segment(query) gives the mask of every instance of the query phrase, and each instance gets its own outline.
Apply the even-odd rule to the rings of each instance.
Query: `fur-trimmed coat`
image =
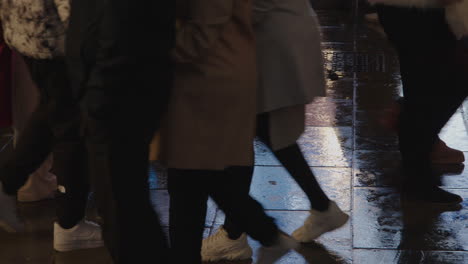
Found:
[[[8,45],[23,55],[37,59],[47,59],[64,56],[65,33],[67,27],[70,10],[70,0],[0,0],[0,20],[3,26],[5,40]]]
[[[468,0],[463,0],[461,2],[447,6],[446,9],[446,17],[447,21],[451,28],[454,34],[460,39],[464,37],[468,36]],[[438,0],[369,0],[370,3],[378,4],[382,4],[396,6],[401,6],[423,8],[435,8],[440,7]]]

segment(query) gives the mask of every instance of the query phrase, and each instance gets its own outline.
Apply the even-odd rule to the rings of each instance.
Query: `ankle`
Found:
[[[278,231],[276,232],[274,232],[272,237],[271,238],[267,240],[261,241],[260,242],[263,247],[271,247],[277,244],[280,239],[280,232]]]
[[[242,233],[228,233],[228,238],[232,240],[238,240],[242,235]]]
[[[311,208],[317,211],[322,212],[327,211],[329,209],[330,203],[330,201],[327,197],[327,199],[311,204]]]
[[[80,221],[59,221],[61,220],[57,221],[58,226],[63,229],[66,230],[70,230],[77,226],[78,225]]]

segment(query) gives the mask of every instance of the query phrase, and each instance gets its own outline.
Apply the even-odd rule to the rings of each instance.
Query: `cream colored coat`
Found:
[[[258,103],[258,112],[262,113],[293,106],[308,104],[317,96],[325,96],[325,82],[323,62],[323,56],[321,50],[321,40],[318,19],[308,0],[254,0],[254,27],[257,40],[257,50],[259,74]]]
[[[321,49],[321,40],[319,23],[317,17],[308,0],[254,0],[254,27],[257,39],[257,51],[259,78],[257,101],[258,101],[257,109],[258,113],[269,112],[269,126],[270,146],[274,151],[293,145],[303,133],[305,128],[305,109],[304,105],[310,103],[316,96],[324,96],[326,88],[325,82],[323,57]]]

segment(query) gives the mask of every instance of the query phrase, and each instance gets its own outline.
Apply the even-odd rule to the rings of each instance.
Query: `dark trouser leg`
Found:
[[[45,60],[41,61],[27,60],[33,77],[40,89],[46,98],[48,111],[47,122],[50,126],[54,141],[52,151],[54,154],[54,172],[57,176],[57,182],[61,189],[57,194],[57,215],[58,223],[64,228],[71,228],[84,218],[87,201],[87,196],[89,192],[89,180],[86,169],[86,153],[83,139],[80,133],[81,119],[81,113],[77,102],[73,97],[68,76],[65,63],[61,60]]]
[[[250,236],[265,246],[269,246],[273,244],[277,238],[278,230],[273,218],[269,217],[264,211],[263,206],[250,196],[238,191],[243,189],[246,181],[250,180],[250,176],[244,172],[245,168],[231,167],[224,171],[216,172],[207,183],[210,195],[220,208],[225,213],[226,217],[232,219],[232,221],[238,225],[240,230],[244,230]],[[242,177],[247,177],[247,179],[242,179]]]
[[[84,218],[88,189],[88,180],[85,170],[84,146],[80,134],[80,114],[78,105],[73,99],[64,62],[59,60],[37,60],[25,58],[30,70],[32,78],[39,89],[41,94],[41,100],[38,108],[28,122],[24,131],[18,140],[14,153],[3,169],[8,172],[1,175],[11,178],[5,179],[6,187],[12,188],[8,192],[15,193],[25,183],[30,174],[38,168],[52,151],[56,154],[54,169],[58,179],[58,183],[65,192],[57,195],[57,216],[59,224],[65,228],[71,228],[79,221]]]
[[[236,167],[234,168],[230,168],[231,171],[235,171],[238,176],[238,183],[236,186],[238,187],[237,192],[243,195],[249,195],[251,183],[253,175],[254,169],[253,167]],[[223,227],[227,233],[229,238],[235,240],[239,238],[245,230],[244,230],[238,225],[234,223],[230,217],[226,217]]]
[[[47,92],[48,87],[42,84],[47,83],[48,75],[44,70],[45,76],[39,76],[34,80],[39,87],[41,99],[38,106],[31,116],[18,139],[14,150],[10,156],[1,164],[0,171],[0,180],[3,184],[4,191],[11,195],[15,195],[21,186],[25,184],[30,174],[32,173],[40,166],[50,153],[54,142],[53,135],[48,119],[50,113]]]
[[[62,228],[73,228],[77,223],[85,218],[86,208],[89,191],[89,177],[87,172],[86,151],[84,144],[80,142],[78,143],[63,143],[54,148],[54,171],[57,176],[57,181],[59,188],[56,195],[57,209],[57,221]]]
[[[103,220],[103,234],[105,243],[114,259],[114,263],[145,263],[149,259],[154,259],[155,255],[151,252],[157,252],[156,258],[164,262],[168,260],[167,243],[161,228],[158,217],[151,204],[147,180],[148,173],[148,148],[149,138],[143,139],[142,134],[125,130],[123,135],[116,136],[103,142],[88,141],[90,173],[95,191],[98,211]],[[134,127],[130,129],[139,129]]]
[[[154,106],[154,97],[157,90],[153,83],[145,85],[139,82],[131,85],[139,88],[139,94],[134,94],[134,90],[120,94],[118,90],[106,93],[95,91],[89,93],[87,125],[87,144],[89,155],[90,176],[95,190],[98,211],[103,220],[103,233],[104,241],[110,252],[115,263],[147,263],[150,259],[155,263],[169,263],[167,241],[160,225],[159,219],[150,202],[148,179],[148,146],[158,125],[158,121],[161,113],[159,105]]]
[[[171,229],[171,241],[173,257],[173,263],[201,263],[201,247],[202,235],[206,212],[206,205],[208,194],[212,197],[219,207],[230,219],[250,236],[266,246],[273,244],[277,238],[278,230],[272,218],[265,214],[261,205],[247,194],[238,191],[245,189],[245,180],[240,177],[250,177],[250,174],[241,173],[237,170],[245,171],[245,168],[234,167],[223,171],[170,170],[169,179],[169,190],[171,197],[170,221]]]
[[[327,209],[329,204],[329,200],[327,196],[323,191],[316,179],[312,171],[304,157],[300,148],[297,143],[283,149],[275,151],[274,154],[305,193],[307,195],[313,209],[323,211]],[[257,134],[262,141],[270,147],[269,122],[269,118],[268,113],[258,115],[258,130]]]
[[[1,165],[0,172],[0,180],[4,185],[4,190],[7,194],[16,195],[17,191],[25,184],[30,174],[34,172],[46,159],[52,150],[53,140],[53,136],[50,128],[46,121],[47,115],[43,108],[42,104],[32,115],[24,130],[19,137],[15,148],[10,157]]]
[[[171,263],[191,263],[196,264],[201,263],[201,243],[205,224],[208,196],[206,189],[206,180],[211,171],[198,171],[169,169],[168,189],[170,196],[170,236],[172,256]]]
[[[272,239],[267,233],[273,229],[272,219],[264,214],[263,207],[249,195],[253,172],[253,167],[231,167],[225,170],[225,175],[220,175],[219,177],[226,181],[222,183],[216,180],[216,186],[212,186],[212,188],[230,188],[225,186],[226,183],[231,188],[229,192],[225,194],[219,193],[220,202],[226,204],[218,205],[225,213],[225,221],[223,226],[228,234],[229,238],[234,240],[239,238],[244,232],[246,232],[253,237],[246,228],[249,223],[245,222],[244,218],[257,219],[264,219],[268,226],[253,231],[260,242],[267,243]],[[234,208],[235,211],[230,212],[226,212],[222,206],[226,206],[226,210],[234,210],[229,208],[235,207],[240,205],[242,210],[238,212],[238,208]],[[244,223],[237,222],[237,219],[241,219]],[[218,203],[218,202],[213,195],[213,199]],[[250,227],[250,232],[252,232],[252,227]],[[235,214],[239,214],[238,216],[234,217]]]
[[[399,56],[405,101],[405,109],[401,117],[399,137],[404,169],[407,181],[407,186],[422,188],[433,186],[433,182],[427,180],[431,172],[429,155],[437,135],[465,98],[467,94],[466,88],[459,82],[462,74],[457,66],[455,53],[456,41],[445,22],[443,10],[422,10],[379,6],[379,16],[388,36],[396,48]]]

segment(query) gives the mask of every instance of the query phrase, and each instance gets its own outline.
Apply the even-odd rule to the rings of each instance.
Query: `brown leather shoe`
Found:
[[[436,143],[434,143],[432,152],[431,153],[431,159],[432,163],[439,164],[456,164],[463,163],[465,160],[464,154],[462,151],[451,148],[447,146],[445,142],[439,139]]]
[[[433,146],[431,154],[431,159],[432,163],[437,164],[459,164],[465,161],[464,153],[459,150],[453,149],[447,146],[446,143],[439,138]],[[398,121],[401,110],[400,104],[396,103],[390,106],[385,112],[384,116],[379,120],[380,124],[387,129],[398,133]]]

